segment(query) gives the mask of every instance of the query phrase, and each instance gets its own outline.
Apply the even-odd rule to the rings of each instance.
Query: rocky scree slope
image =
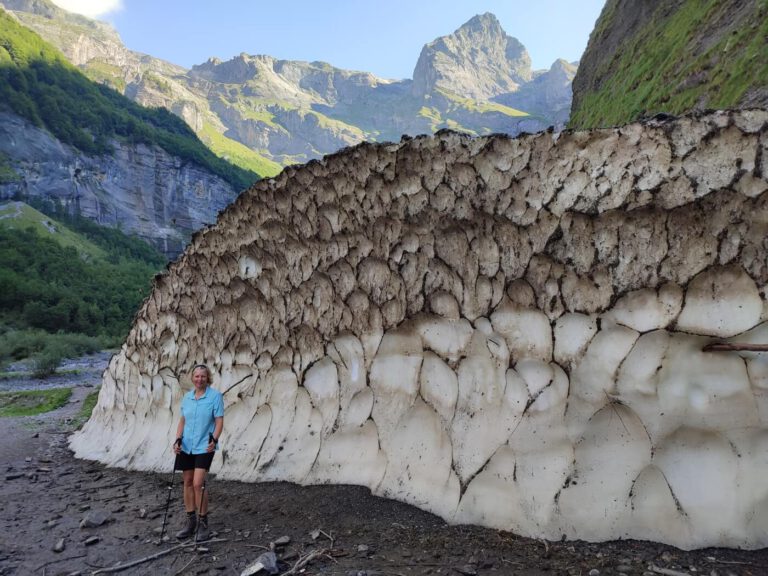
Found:
[[[275,175],[282,165],[303,162],[367,140],[396,141],[404,134],[432,133],[446,127],[474,134],[534,132],[553,124],[561,124],[570,106],[570,72],[564,83],[558,62],[552,70],[532,71],[529,54],[520,42],[506,34],[493,14],[477,15],[450,35],[439,38],[424,47],[411,80],[386,80],[365,72],[343,70],[326,63],[290,61],[264,55],[242,54],[226,62],[214,57],[190,70],[126,49],[113,29],[102,23],[84,23],[43,0],[3,0],[22,22],[56,45],[93,80],[106,82],[142,105],[163,106],[183,118],[216,153],[262,175]],[[527,96],[518,102],[531,108],[516,109],[506,102],[510,95],[525,89]]]
[[[702,352],[703,345],[719,339],[764,343],[768,337],[768,180],[768,111],[711,114],[596,131],[472,138],[449,131],[387,145],[363,144],[259,182],[222,213],[215,225],[196,235],[181,258],[156,282],[121,350],[109,363],[93,418],[70,442],[77,456],[135,469],[170,470],[172,441],[181,397],[190,388],[189,371],[199,361],[212,366],[214,386],[224,393],[227,421],[214,471],[221,477],[249,481],[356,484],[436,513],[452,523],[476,523],[547,539],[652,539],[687,548],[715,546],[758,548],[768,545],[768,445],[768,359],[752,353]]]
[[[629,0],[608,0],[595,26],[573,82],[573,103],[569,126],[578,130],[621,124],[660,113],[677,114],[696,109],[768,106],[768,3],[764,0],[664,0],[653,2],[636,2]]]

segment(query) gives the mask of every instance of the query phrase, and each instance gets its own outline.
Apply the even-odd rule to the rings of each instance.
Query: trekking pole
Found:
[[[195,545],[195,549],[197,549],[198,540],[197,539],[200,523],[200,514],[206,493],[207,484],[209,475],[209,470],[206,474],[206,478],[203,484],[201,492],[200,509],[197,510],[198,517],[198,521],[195,528],[195,534],[194,539]],[[209,443],[216,443],[212,433],[209,433]]]
[[[167,485],[168,493],[167,500],[164,515],[163,523],[161,531],[160,539],[157,545],[161,545],[163,541],[166,525],[168,513],[175,476],[176,468],[176,459],[174,459],[174,464],[170,482],[168,486]],[[180,439],[177,439],[174,444],[180,444]]]

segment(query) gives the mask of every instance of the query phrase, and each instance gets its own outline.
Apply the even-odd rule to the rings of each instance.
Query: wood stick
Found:
[[[664,576],[690,576],[690,572],[684,572],[663,568],[658,567],[654,565],[649,565],[649,571]]]
[[[761,566],[753,563],[738,561],[729,561],[725,560],[713,559],[712,561],[716,562],[717,563],[729,565],[740,565],[756,567],[760,567]]]
[[[98,485],[91,486],[80,488],[81,492],[85,492],[89,493],[95,490],[100,490],[98,491],[114,488],[126,486],[131,486],[133,482],[119,482],[102,486]]]
[[[45,567],[55,563],[61,562],[73,559],[81,558],[87,556],[87,554],[81,554],[72,556],[60,558],[44,563],[34,570],[37,571],[45,568]]]
[[[128,563],[112,567],[100,569],[91,573],[91,576],[95,576],[99,574],[112,573],[119,572],[138,565],[157,559],[177,550],[192,547],[196,547],[198,543],[189,543],[185,544],[180,544],[165,550],[149,556],[132,561]],[[206,541],[206,543],[223,542],[227,541],[227,539],[213,539]]]
[[[327,550],[323,549],[317,549],[312,551],[304,556],[300,557],[299,559],[291,569],[283,574],[282,576],[287,576],[297,574],[299,570],[313,560],[319,557],[327,554]]]
[[[768,351],[768,344],[731,343],[718,342],[706,345],[702,350],[705,352],[718,351],[747,351],[764,352]]]
[[[330,541],[330,547],[333,548],[334,543],[334,539],[332,535],[333,534],[326,533],[325,531],[321,530],[319,530],[319,533],[327,537]]]
[[[191,558],[189,562],[182,567],[181,569],[174,573],[174,576],[178,576],[183,573],[185,569],[191,565],[197,558],[193,557],[194,558]]]

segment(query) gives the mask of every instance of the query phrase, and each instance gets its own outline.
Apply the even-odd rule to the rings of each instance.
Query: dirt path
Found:
[[[598,574],[744,576],[768,575],[768,550],[752,552],[714,549],[689,552],[646,542],[626,541],[597,544],[578,542],[548,543],[517,537],[510,533],[467,526],[449,526],[440,519],[409,506],[371,496],[365,488],[341,486],[301,487],[285,483],[247,484],[219,481],[211,480],[211,528],[222,541],[209,544],[206,552],[177,551],[119,574],[216,574],[237,575],[279,537],[288,536],[291,542],[278,549],[283,572],[312,550],[327,548],[330,552],[307,565],[303,574],[365,576],[458,575],[489,574],[594,576]],[[73,416],[92,387],[76,386],[70,404],[49,414],[23,418],[0,418],[2,464],[0,490],[0,574],[32,575],[89,574],[98,569],[151,555],[174,546],[175,542],[156,544],[166,502],[168,475],[128,472],[73,458],[67,448],[68,419]],[[182,520],[179,486],[174,487],[168,530],[175,533]],[[100,527],[80,528],[80,522],[89,514],[108,513],[110,520]],[[59,539],[64,539],[65,549],[57,553],[52,550]],[[94,535],[99,542],[85,544]]]

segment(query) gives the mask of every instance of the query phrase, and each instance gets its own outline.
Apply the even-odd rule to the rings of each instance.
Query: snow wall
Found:
[[[94,415],[70,443],[77,456],[131,469],[169,470],[179,404],[195,362],[209,363],[226,404],[222,451],[212,469],[219,477],[251,482],[276,480],[365,485],[374,493],[416,505],[455,523],[474,523],[547,539],[650,539],[686,548],[717,546],[756,548],[768,545],[768,354],[701,351],[714,341],[768,343],[768,111],[752,110],[709,114],[594,131],[472,138],[449,132],[387,144],[362,144],[257,183],[221,214],[216,225],[197,234],[184,254],[157,279],[124,345],[108,366]]]

